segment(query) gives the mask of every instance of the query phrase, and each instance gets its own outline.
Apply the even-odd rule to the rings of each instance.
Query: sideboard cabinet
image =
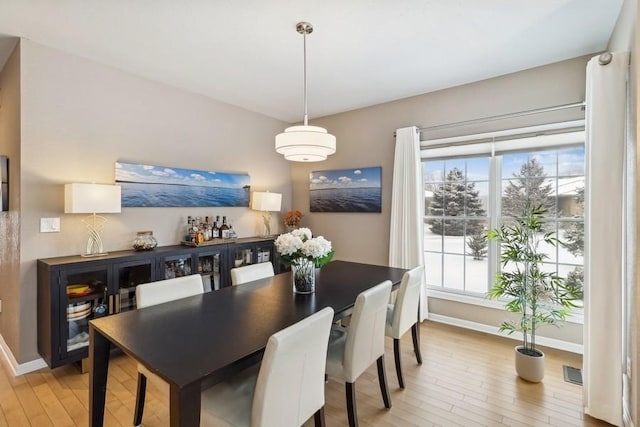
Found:
[[[229,270],[235,266],[271,261],[277,274],[281,270],[271,238],[242,238],[211,245],[192,247],[178,245],[162,247],[146,252],[136,252],[132,250],[116,251],[100,257],[71,256],[41,259],[37,261],[37,279],[38,351],[51,368],[86,358],[89,344],[88,323],[90,319],[136,308],[135,289],[138,284],[198,273],[202,275],[205,292],[231,285]]]

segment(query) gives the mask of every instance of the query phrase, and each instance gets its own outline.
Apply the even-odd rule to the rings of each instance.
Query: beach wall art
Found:
[[[381,212],[381,167],[367,167],[362,168],[316,171],[310,173],[310,212],[370,212],[377,213]]]
[[[116,183],[121,186],[122,207],[248,207],[250,195],[250,179],[248,174],[234,173],[227,173],[128,163],[116,162],[115,167]]]

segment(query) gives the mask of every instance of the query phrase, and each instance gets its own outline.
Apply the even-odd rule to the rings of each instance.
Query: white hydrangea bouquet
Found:
[[[322,236],[313,237],[311,230],[308,228],[298,228],[288,233],[282,234],[275,240],[275,246],[278,253],[283,264],[292,267],[294,287],[294,291],[298,293],[312,293],[315,289],[315,268],[321,267],[330,262],[334,254],[331,243]]]

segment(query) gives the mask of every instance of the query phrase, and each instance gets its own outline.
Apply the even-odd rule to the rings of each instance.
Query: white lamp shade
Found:
[[[117,213],[121,212],[121,186],[112,185],[78,183],[73,183],[69,184],[65,184],[65,213]]]
[[[303,125],[286,128],[284,132],[277,135],[275,139],[275,147],[277,152],[284,155],[285,159],[291,161],[310,162],[326,160],[327,156],[335,153],[336,149],[336,139],[334,135],[328,133],[325,128],[314,126]]]
[[[254,210],[263,211],[280,211],[281,205],[282,194],[278,193],[264,192],[253,192],[251,208]]]

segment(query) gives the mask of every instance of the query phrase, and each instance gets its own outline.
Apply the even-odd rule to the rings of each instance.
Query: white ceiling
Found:
[[[22,37],[168,84],[289,122],[301,121],[302,115],[302,36],[295,31],[296,22],[306,20],[314,25],[314,33],[307,37],[309,114],[311,119],[484,79],[605,50],[624,0],[245,0],[0,0],[0,34]],[[9,44],[0,37],[0,64],[4,63]]]

